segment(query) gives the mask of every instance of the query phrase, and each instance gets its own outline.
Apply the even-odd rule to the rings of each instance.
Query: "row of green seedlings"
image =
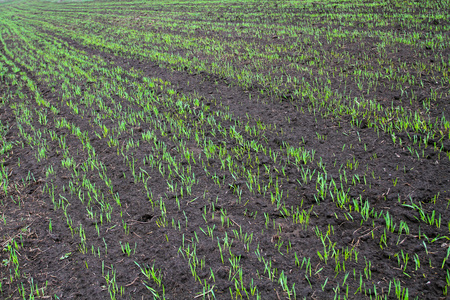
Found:
[[[388,245],[388,233],[397,233],[398,237],[395,244],[398,245],[403,243],[406,238],[410,236],[419,238],[419,240],[423,238],[422,244],[428,257],[430,252],[427,245],[429,245],[439,240],[444,239],[448,240],[448,236],[442,236],[438,235],[434,238],[430,239],[425,234],[421,233],[420,225],[418,235],[412,235],[406,222],[401,219],[398,227],[389,212],[378,214],[378,218],[382,217],[385,222],[385,227],[380,237],[379,245],[382,250],[385,247],[389,247],[392,245]],[[414,266],[411,271],[413,273],[418,271],[422,265],[418,254],[411,256],[405,251],[402,249],[398,252],[393,254],[393,258],[397,258],[398,269],[402,271],[402,274],[410,278],[411,276],[406,269],[410,260],[414,261]],[[421,215],[422,221],[431,226],[435,225],[438,226],[438,221],[433,219],[434,213],[430,216],[422,211]],[[375,237],[374,231],[376,230],[374,222],[372,222],[373,230],[368,229],[370,232],[364,232],[363,235],[371,235],[373,240]],[[450,254],[450,250],[448,250],[441,264],[437,262],[441,267],[443,269],[447,261]],[[434,268],[433,266],[431,256],[428,260],[430,268]],[[443,288],[443,294],[447,293],[447,285]],[[414,217],[418,220],[420,218]]]
[[[6,135],[8,132],[9,128],[9,124],[5,124],[4,126],[0,120],[0,139],[2,140],[2,144],[0,150],[0,155],[5,158],[9,156],[9,154],[15,145],[17,145],[18,141],[9,141],[6,139]],[[8,168],[4,166],[4,158],[0,163],[0,188],[3,192],[5,196],[8,196],[9,178],[10,172]]]
[[[407,236],[410,236],[410,232],[407,223],[401,220],[397,230],[397,224],[394,223],[392,218],[387,211],[384,215],[381,211],[378,215],[372,213],[371,218],[378,218],[383,217],[386,224],[384,231],[380,238],[380,247],[382,248],[387,245],[387,233],[397,231],[398,235],[396,245],[401,244]],[[329,239],[328,235],[329,230],[325,236],[319,232],[316,226],[316,234],[321,240],[324,247],[324,252],[317,252],[320,259],[326,263],[331,255],[331,258],[336,252],[333,244]],[[407,253],[402,250],[394,255],[398,260],[398,266],[401,268],[404,275],[411,277],[406,271],[406,268],[408,264],[409,256]],[[439,236],[431,240],[423,234],[421,234],[419,228],[419,239],[422,237],[427,239],[428,243],[432,243],[440,239],[448,238],[444,236]],[[413,258],[415,265],[414,271],[417,271],[421,266],[419,256],[416,254]],[[341,264],[336,259],[336,266],[335,270],[338,274],[340,270],[345,270],[345,264]],[[450,249],[442,262],[442,268],[443,268],[449,256]],[[371,234],[374,239],[374,232],[376,228],[375,228],[368,233],[364,231],[364,235]],[[424,248],[428,254],[427,244],[423,241]],[[424,222],[430,221],[431,217],[426,219],[423,217]],[[366,207],[364,210],[368,212],[368,202],[366,202]],[[329,243],[328,245],[324,244],[328,237]],[[429,259],[431,269],[432,268],[431,259]],[[373,227],[375,227],[374,221],[372,223]],[[401,239],[404,233],[405,238]],[[333,255],[329,254],[333,251]],[[266,227],[268,222],[266,220]],[[429,224],[433,225],[434,223]]]
[[[97,7],[102,9],[102,13],[93,12],[90,16],[99,23],[100,28],[107,28],[117,24],[117,18],[121,24],[127,23],[132,28],[146,20],[155,22],[158,29],[175,33],[192,33],[192,30],[197,28],[208,29],[208,36],[216,32],[235,33],[233,32],[244,33],[260,37],[261,33],[271,38],[281,30],[285,37],[297,37],[299,31],[318,36],[328,33],[336,38],[357,37],[361,35],[374,34],[372,29],[370,32],[360,31],[353,32],[346,30],[337,34],[326,28],[318,28],[313,24],[322,21],[316,14],[309,14],[317,9],[307,5],[294,6],[306,12],[299,16],[306,17],[302,19],[302,24],[286,25],[292,16],[292,11],[286,10],[271,11],[269,15],[266,10],[272,10],[270,6],[261,11],[252,7],[249,9],[255,12],[246,16],[238,9],[224,16],[222,20],[232,20],[237,16],[245,18],[245,24],[237,24],[245,26],[238,26],[234,23],[220,22],[214,22],[220,11],[212,12],[209,7],[186,6],[174,11],[170,17],[157,15],[146,17],[139,13],[140,6],[129,7],[124,10],[135,16],[140,16],[139,20],[128,17],[117,17],[117,10],[123,11],[124,7],[114,7],[109,4]],[[351,11],[355,13],[342,17],[339,13],[327,15],[328,23],[339,26],[347,26],[358,20],[368,24],[369,29],[375,26],[371,21],[376,20],[377,26],[385,26],[389,21],[370,14],[366,16],[358,15],[359,7],[341,4],[335,8],[339,11]],[[408,28],[420,26],[426,32],[439,31],[440,26],[434,26],[428,22],[418,22],[417,20],[429,20],[423,15],[418,19],[404,20],[404,11],[397,11],[398,7],[394,7],[394,12],[391,7],[383,7],[388,11],[393,12],[394,20],[401,21]],[[375,34],[380,35],[384,41],[383,46],[402,39],[409,41],[408,44],[423,43],[422,39],[419,40],[420,32],[408,32],[401,34],[394,32],[385,32],[376,29]],[[193,9],[197,12],[210,11],[209,18],[199,20],[195,17],[185,15],[185,9]],[[268,24],[260,22],[260,18],[268,16],[282,20],[283,24]],[[81,12],[64,11],[64,18],[78,18]],[[182,17],[190,22],[187,24],[173,22],[173,17]],[[434,35],[424,34],[427,41]],[[27,11],[33,12],[37,9],[27,7]],[[116,21],[110,21],[115,15]],[[91,10],[92,6],[83,8]],[[389,42],[388,38],[394,39]]]
[[[186,39],[179,39],[181,42],[186,41]],[[158,41],[164,40],[166,39],[158,39]],[[98,25],[103,27],[105,25],[100,25],[100,24]],[[170,38],[170,41],[173,41],[173,36],[171,40]],[[329,33],[328,31],[327,34]],[[344,53],[345,55],[345,52]]]
[[[71,104],[72,103],[68,104],[71,105]]]
[[[380,246],[382,249],[387,246],[387,234],[397,232],[398,236],[396,244],[397,246],[403,241],[405,237],[410,235],[410,231],[407,223],[401,220],[397,229],[397,224],[394,224],[393,218],[389,215],[389,211],[385,213],[381,212],[378,215],[372,211],[369,215],[369,204],[367,200],[364,205],[363,211],[365,211],[363,221],[367,221],[369,217],[375,219],[383,217],[386,223],[383,234],[380,237]],[[324,236],[318,232],[316,227],[316,234],[321,240],[324,246],[324,253],[318,252],[318,257],[326,263],[330,255],[328,254],[332,251],[335,252],[334,245],[330,242],[327,248],[325,244],[329,232]],[[446,238],[445,236],[437,237],[431,240],[425,235],[421,234],[419,229],[419,238],[423,237],[427,239],[428,243],[432,243],[440,239]],[[300,217],[304,220],[309,220],[309,216],[312,210],[312,206],[308,214],[302,215],[307,212],[304,209]],[[374,231],[376,229],[374,219],[371,225],[375,228],[368,233],[366,232],[362,235],[372,235],[372,238],[375,238]],[[420,261],[417,254],[414,259],[416,264],[415,271],[420,267]],[[290,216],[290,211],[286,210],[280,212],[286,218]],[[270,223],[268,214],[264,214],[266,218],[265,225],[267,229]],[[337,272],[341,269],[340,264],[336,261],[336,268]],[[406,261],[402,267],[405,271],[407,263],[407,258]],[[295,223],[298,215],[293,214],[294,222]],[[448,256],[448,254],[442,263],[442,267],[444,265]],[[306,231],[307,222],[303,227]],[[426,250],[427,248],[424,240],[423,243]],[[355,202],[355,206],[358,207],[359,203]],[[289,248],[287,248],[286,254],[289,252]],[[277,244],[281,247],[282,242]],[[274,229],[276,228],[274,220]],[[404,235],[402,240],[402,234]]]
[[[74,167],[73,159],[68,158],[67,160],[63,160],[62,162],[63,166],[69,168]],[[86,184],[88,188],[90,186],[92,189],[92,184],[89,184],[89,180],[84,177],[83,180],[83,184],[85,184],[86,180],[88,183]],[[68,126],[67,122],[65,123],[63,118],[61,122],[60,122],[60,127]],[[84,234],[82,229],[81,227],[79,231],[82,239],[83,240],[85,240]],[[121,245],[122,249],[122,251],[129,252],[126,250],[130,248],[129,247]],[[90,162],[89,163],[89,159],[81,168],[82,168],[82,170],[84,165],[87,169]],[[95,199],[96,197],[97,199],[95,189],[93,191]],[[62,143],[64,148],[65,143],[63,141]],[[92,170],[95,166],[91,166]],[[83,203],[83,201],[80,196],[80,199]],[[69,184],[69,189],[70,187],[70,182]],[[102,175],[99,172],[100,176]],[[74,171],[76,172],[75,168]],[[94,163],[94,161],[91,162]],[[108,278],[108,277],[109,276],[105,277]],[[71,191],[72,193],[72,188]],[[89,196],[89,191],[88,194]],[[82,251],[85,252],[87,251]]]
[[[93,156],[83,163],[83,166],[80,167],[81,171],[79,174],[72,173],[72,179],[69,183],[68,192],[72,195],[77,195],[82,204],[85,204],[85,194],[87,194],[86,209],[88,216],[94,220],[98,237],[101,237],[100,228],[103,224],[103,213],[105,213],[107,223],[113,222],[111,218],[113,208],[109,203],[105,201],[105,195],[85,176],[90,166],[92,170],[96,169],[105,171],[105,167]],[[47,190],[54,204],[55,208],[62,208],[67,221],[67,225],[71,231],[72,237],[79,234],[80,242],[77,249],[83,254],[87,254],[89,251],[87,244],[86,232],[81,224],[74,228],[72,219],[67,212],[67,207],[72,204],[67,198],[60,194],[59,200],[55,201],[55,187],[52,183],[51,189],[47,184],[45,185],[43,191]],[[110,271],[104,272],[104,260],[102,260],[102,275],[106,282],[107,289],[111,299],[116,299],[117,295],[123,296],[125,287],[117,285],[116,278],[116,272],[111,265]],[[120,247],[123,253],[129,256],[133,255],[136,251],[136,243],[133,249],[128,242],[123,243],[119,241]],[[96,251],[92,244],[91,251],[94,256],[98,255],[99,260],[101,257],[101,252],[99,247]],[[122,220],[123,229],[126,234],[130,233],[126,223]],[[99,206],[101,209],[98,219],[93,206]],[[108,246],[104,238],[103,239],[105,246],[105,256],[107,256],[108,250]],[[120,208],[120,199],[115,198],[117,204]],[[74,166],[70,165],[69,170],[74,171]],[[117,226],[117,224],[105,230],[107,231]],[[51,222],[49,224],[49,231],[52,231]],[[86,268],[89,267],[85,260]],[[61,189],[65,192],[65,186]],[[62,163],[64,166],[64,159]]]
[[[261,295],[252,278],[248,285],[244,283],[244,271],[240,263],[241,255],[237,256],[231,252],[231,246],[235,240],[229,237],[225,231],[225,236],[221,239],[217,236],[217,241],[222,263],[223,264],[229,263],[230,265],[228,280],[234,283],[234,286],[229,288],[230,295],[232,299],[236,299],[244,297],[256,297],[256,299],[261,299]],[[197,246],[200,241],[200,239],[194,230],[194,237],[187,241],[183,233],[182,243],[177,252],[187,260],[194,280],[199,282],[202,286],[202,291],[198,294],[204,298],[209,294],[215,298],[214,289],[214,285],[210,285],[210,280],[215,283],[216,282],[215,275],[211,267],[210,269],[211,277],[202,281],[198,275],[198,270],[206,269],[206,261],[205,257],[199,259],[197,252]],[[213,240],[214,240],[214,227],[203,233],[207,236]],[[224,258],[228,252],[229,255],[228,262]],[[251,243],[251,241],[246,242]]]
[[[155,264],[151,265],[153,266],[141,267],[136,261],[135,263],[139,268],[142,274],[145,276],[147,281],[143,283],[146,287],[151,293],[155,300],[156,299],[165,299],[165,287],[163,283],[162,284],[163,276],[161,269],[155,268]],[[158,288],[162,289],[162,295],[161,295],[153,288],[151,286],[150,282],[154,282],[157,286]]]
[[[325,240],[327,239],[322,236],[322,242],[324,245],[324,253],[322,254],[318,252],[319,257],[327,262],[329,256],[333,257],[334,255],[336,262],[336,277],[342,269],[345,273],[345,262],[340,263],[339,256],[341,250],[335,250],[333,245],[325,246]],[[271,260],[266,260],[260,255],[259,246],[255,252],[260,261],[263,261],[265,267],[263,275],[267,273],[270,280],[275,280],[278,274],[277,270],[271,268]],[[253,234],[249,235],[247,233],[243,233],[240,227],[239,231],[235,229],[232,231],[236,239],[244,241],[244,248],[249,252],[249,246],[251,242]],[[289,298],[293,295],[295,295],[295,288],[289,289],[286,284],[287,278],[282,271],[278,280],[285,292],[287,293]],[[350,258],[351,259],[352,254],[355,250],[354,248],[350,249],[342,249],[342,255],[345,259],[345,261]],[[213,232],[214,226],[211,230],[208,226],[208,234],[200,228],[205,235],[213,238]],[[224,263],[223,249],[219,248],[222,262]],[[295,264],[301,266],[296,253],[295,252]],[[327,236],[334,230],[332,226],[328,228]],[[221,208],[221,217],[226,216],[226,212]],[[354,252],[355,260],[357,263],[358,252]],[[370,272],[370,264],[368,268],[366,265],[366,272]],[[224,240],[227,241],[228,237],[226,233],[225,234]],[[306,259],[303,259],[301,269],[305,263]],[[289,253],[289,247],[288,245],[286,255]],[[323,268],[315,273],[316,276]],[[326,285],[326,281],[322,288],[323,290]],[[347,287],[347,297],[348,295],[348,285]],[[206,215],[206,206],[204,209]],[[222,220],[222,226],[225,224]],[[343,283],[345,284],[346,277]],[[274,223],[274,230],[275,228],[275,221]],[[332,250],[334,253],[330,254]],[[306,267],[308,270],[308,263]],[[307,276],[306,279],[310,280]]]
[[[20,255],[19,251],[23,246],[23,237],[21,233],[19,233],[20,242],[18,243],[15,237],[8,240],[2,244],[2,252],[6,253],[6,257],[1,260],[2,267],[9,268],[9,275],[2,272],[2,277],[0,281],[0,294],[4,295],[3,284],[3,280],[9,280],[6,285],[10,286],[15,282],[13,281],[20,280],[23,276],[20,270],[20,264],[19,259]],[[47,289],[48,282],[46,281],[44,285],[39,288],[39,284],[34,282],[34,280],[31,276],[28,281],[29,283],[29,288],[24,286],[23,282],[17,282],[17,291],[20,297],[24,299],[32,299],[46,297],[45,293]],[[26,231],[29,226],[22,228],[22,232]]]
[[[281,198],[279,193],[278,193],[275,195],[279,197],[277,198]],[[274,198],[274,196],[271,197]]]
[[[250,252],[250,245],[253,239],[253,234],[244,233],[239,225],[239,231],[237,228],[232,230],[235,239],[229,238],[227,232],[222,240],[224,241],[224,246],[221,246],[220,240],[217,236],[218,242],[218,246],[222,263],[225,263],[225,258],[226,248],[231,249],[226,245],[231,245],[235,241],[241,241],[245,250]],[[295,295],[295,289],[287,288],[287,278],[282,271],[279,279],[279,283],[283,289],[290,297]],[[237,224],[227,216],[226,210],[222,209],[220,211],[220,218],[222,226],[228,227]],[[235,292],[234,296],[241,297],[243,296],[242,291],[248,296],[247,289],[243,286],[242,281],[238,282],[235,279]],[[214,233],[215,225],[210,228],[208,224],[205,230],[201,227],[198,228],[208,237],[214,240]],[[230,258],[229,260],[234,268],[238,265],[239,259],[230,254]],[[203,217],[206,223],[208,223],[206,205],[203,210]],[[215,210],[213,202],[212,205],[212,209],[211,221],[215,218],[214,212]],[[191,266],[191,270],[195,275],[195,263]],[[197,234],[193,233],[198,243],[199,242]],[[231,269],[229,278],[233,278],[231,271],[234,269]],[[231,290],[230,292],[233,298],[233,293]],[[185,248],[184,246],[179,248],[181,249]],[[241,274],[238,269],[238,274]],[[207,289],[206,284],[204,289]],[[251,285],[251,291],[253,288]],[[289,252],[289,247],[287,251]],[[271,274],[273,274],[274,270]]]
[[[143,133],[143,136],[144,138],[148,138],[148,136],[149,132],[146,132],[148,133],[144,135]],[[109,129],[107,129],[104,127],[103,127],[105,132],[108,130]],[[189,155],[189,153],[186,154],[186,151],[185,154],[186,155],[190,156]],[[128,145],[127,143],[127,147],[128,149]],[[151,132],[150,133],[151,135]]]
[[[327,262],[330,258],[335,257],[335,268],[336,276],[342,270],[345,274],[342,285],[338,284],[333,290],[335,293],[335,299],[337,299],[342,287],[345,292],[344,299],[348,299],[349,295],[349,285],[344,286],[350,272],[346,272],[345,263],[347,260],[351,261],[353,256],[356,264],[358,261],[358,252],[354,247],[349,250],[348,248],[335,251],[335,243],[333,243],[328,236],[334,232],[334,227],[329,225],[325,236],[317,226],[315,229],[315,233],[320,239],[323,245],[323,252],[318,251],[317,254],[321,261]],[[381,290],[381,294],[378,293],[376,283],[373,287],[367,286],[365,280],[369,281],[372,280],[371,268],[372,262],[368,260],[364,256],[365,266],[362,272],[357,273],[355,268],[353,268],[353,280],[359,283],[358,287],[354,293],[355,296],[358,293],[363,294],[366,296],[371,295],[376,299],[387,299],[390,297],[392,289],[392,283],[394,283],[396,299],[408,299],[408,288],[401,287],[400,280],[393,279],[393,280],[389,282],[387,293],[384,293],[382,288]],[[320,287],[323,291],[328,281],[328,277]],[[340,252],[341,250],[344,261],[340,262]],[[298,258],[296,257],[296,265],[300,265]],[[302,264],[308,261],[304,257]],[[322,270],[323,268],[316,271],[316,274]],[[311,269],[309,269],[310,275],[311,277]]]
[[[126,250],[129,250],[130,246],[129,248],[129,244],[127,248],[127,245],[123,246],[121,244],[122,250],[123,251],[128,253],[131,252]]]
[[[124,295],[125,293],[125,289],[123,286],[119,286],[116,279],[117,270],[115,270],[113,265],[111,263],[111,267],[105,266],[104,261],[102,261],[102,276],[105,280],[107,289],[111,300],[121,299]],[[109,270],[104,270],[107,269]],[[117,297],[120,296],[119,298]]]
[[[72,229],[73,222],[70,216],[67,212],[67,208],[70,203],[65,197],[61,195],[58,202],[55,199],[55,191],[52,183],[52,190],[46,185],[43,190],[47,187],[48,190],[55,208],[62,208],[66,217],[68,226],[71,230],[72,238],[74,234],[79,234],[81,241],[79,245],[79,251],[84,254],[88,252],[86,244],[86,236],[81,224],[79,228]],[[65,136],[58,137],[58,136],[54,131],[50,131],[51,140],[58,140],[60,147],[64,152],[64,158],[61,162],[62,166],[74,172],[72,176],[74,178],[78,177],[77,169],[72,158],[68,156],[68,152],[65,141]],[[115,295],[118,290],[117,286],[114,282],[115,274],[113,270],[110,278],[109,272],[104,277],[107,282],[108,288],[112,299],[115,299]],[[80,168],[86,172],[90,166],[93,171],[94,168],[99,169],[96,163],[99,164],[95,157],[95,151],[93,151],[93,157],[91,157],[91,151],[88,152],[90,157]],[[84,175],[83,182],[84,187],[89,188],[93,194],[95,199],[99,202],[102,207],[110,205],[107,203],[98,201],[98,193],[95,188]],[[78,136],[83,143],[90,150],[92,150],[88,140],[83,140],[84,136],[78,128],[73,127],[72,133]],[[128,243],[124,247],[121,243],[122,251],[127,252],[130,248]],[[106,176],[105,168],[100,162],[100,168],[103,172],[105,179],[108,180]],[[75,191],[72,185],[69,182],[69,188],[71,192]],[[107,220],[111,212],[106,211]],[[120,200],[116,198],[116,202],[120,205]],[[51,222],[50,221],[49,230],[52,231]],[[53,173],[47,170],[46,175]],[[105,197],[100,192],[102,200]],[[98,224],[96,225],[98,234],[99,234]],[[123,294],[123,287],[121,287],[121,294]],[[89,204],[92,198],[89,195]],[[81,203],[84,200],[80,197]],[[98,174],[102,177],[102,172]],[[102,214],[100,214],[100,219],[102,219]],[[128,230],[124,226],[125,231]],[[80,190],[78,194],[81,195]],[[110,180],[105,182],[110,182]],[[87,210],[89,212],[88,207]]]

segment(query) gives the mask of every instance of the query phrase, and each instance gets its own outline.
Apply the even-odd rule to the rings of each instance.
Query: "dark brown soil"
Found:
[[[74,113],[63,93],[64,80],[44,71],[57,65],[31,68],[31,58],[23,58],[22,63],[10,54],[24,45],[19,36],[4,32],[5,46],[0,51],[5,58],[16,63],[22,73],[34,81],[40,94],[59,111],[55,114],[34,101],[35,94],[26,84],[22,89],[24,97],[19,96],[17,86],[2,77],[1,87],[0,124],[4,145],[11,142],[13,147],[1,155],[2,167],[8,174],[8,182],[1,185],[0,199],[1,235],[0,298],[7,299],[49,298],[56,299],[152,299],[156,293],[168,299],[237,298],[257,297],[250,294],[251,286],[256,286],[261,299],[295,299],[283,289],[279,279],[286,275],[289,288],[294,287],[297,299],[323,299],[346,298],[427,299],[445,299],[449,263],[446,259],[448,252],[450,164],[448,132],[440,139],[430,139],[426,147],[419,148],[412,139],[426,134],[403,131],[395,134],[404,143],[393,143],[391,134],[377,129],[365,118],[356,127],[350,115],[328,115],[311,111],[307,99],[293,94],[289,89],[271,93],[258,84],[243,87],[237,80],[193,67],[179,67],[127,53],[115,53],[57,31],[50,31],[32,20],[43,20],[41,14],[34,15],[18,4],[13,13],[49,41],[61,43],[63,47],[97,60],[103,68],[112,71],[118,66],[129,73],[120,76],[143,84],[145,76],[163,80],[152,90],[161,100],[155,107],[175,120],[177,116],[194,132],[201,130],[206,134],[201,139],[224,147],[238,163],[254,173],[261,172],[262,181],[271,181],[265,170],[274,176],[283,191],[284,209],[276,206],[269,193],[251,193],[244,176],[235,178],[219,157],[206,158],[205,148],[192,137],[186,138],[166,121],[167,130],[161,133],[150,120],[165,121],[163,117],[152,115],[135,125],[127,124],[125,131],[115,132],[119,145],[110,145],[95,121],[99,115],[105,127],[118,129],[120,123],[102,107],[88,107],[82,100],[84,93],[93,94],[115,79],[106,74],[95,74],[97,82],[79,81],[77,75],[73,77],[82,92],[69,100],[79,102],[80,113]],[[244,147],[236,139],[221,135],[216,126],[200,119],[196,112],[184,114],[166,104],[170,88],[177,92],[173,97],[199,99],[208,116],[215,116],[226,130],[235,127],[246,141],[254,141],[279,154],[278,160],[260,152],[238,152]],[[408,111],[423,112],[421,99],[429,96],[435,74],[423,74],[425,86],[411,86],[406,92],[419,95],[417,102],[410,102],[395,88],[379,89],[378,101],[386,105],[402,106]],[[164,155],[168,152],[198,179],[190,194],[169,188],[170,181],[182,186],[181,177],[163,175],[158,165],[169,167]],[[86,204],[80,201],[78,191],[90,196],[85,185],[87,181],[111,202],[111,219],[106,221],[89,215]],[[448,58],[448,49],[432,51],[417,59],[412,48],[405,46],[391,58],[411,66],[418,60],[426,64],[436,53]],[[359,43],[365,42],[370,63],[379,67],[373,47],[378,41],[368,38],[342,48],[331,44],[322,51],[347,51],[356,57],[361,50]],[[322,165],[326,165],[328,192],[320,201],[315,179],[302,185],[301,168],[321,173]],[[119,102],[124,112],[138,114],[143,108],[118,93],[103,100],[105,107],[114,109]],[[296,165],[287,159],[286,144],[316,152],[314,161]],[[86,133],[100,165],[85,167],[92,154],[74,130],[57,124],[63,118]],[[428,116],[450,118],[448,96],[441,96],[433,103]],[[335,77],[329,87],[339,92],[354,90],[352,97],[361,97],[352,72],[345,86]],[[330,194],[332,180],[345,192],[349,201],[343,209]],[[248,37],[247,42],[257,43],[260,47],[287,42],[271,34],[273,39]],[[144,170],[155,206],[151,205],[143,182],[133,178],[134,169]],[[162,286],[146,277],[139,266],[160,269]],[[154,129],[158,141],[166,147],[166,152],[145,141],[142,134]],[[304,223],[293,220],[291,208],[309,211],[309,221]],[[232,266],[233,257],[239,257],[243,284],[249,294],[235,284],[239,274]],[[90,11],[90,7],[62,3],[57,9],[68,8],[67,14]],[[367,220],[354,207],[361,199],[370,204]],[[178,147],[183,139],[197,161],[188,161]],[[267,125],[258,137],[244,130],[245,126]],[[48,144],[45,158],[37,156],[40,138]],[[68,152],[74,160],[74,166],[66,169],[62,164]],[[329,62],[328,68],[350,68],[346,62]],[[338,250],[326,261],[320,258],[326,248]],[[20,274],[16,276],[11,251],[17,253]],[[115,12],[117,8],[96,8],[99,15]],[[324,13],[320,3],[311,6],[311,13]],[[123,91],[131,95],[136,92],[132,85],[122,85]],[[51,136],[49,129],[66,140],[65,146]],[[230,7],[228,11],[213,11],[224,18],[236,10]],[[425,221],[411,203],[420,204],[425,214]],[[93,200],[90,208],[99,213],[104,208]],[[44,126],[38,119],[38,111],[46,115],[48,121]],[[112,186],[111,192],[103,179],[103,166]],[[152,11],[136,9],[135,14],[143,18]],[[158,6],[158,15],[177,8]],[[420,159],[410,153],[407,147],[419,149]],[[274,24],[278,21],[269,16],[260,23]],[[21,120],[29,111],[33,117],[27,124]],[[121,206],[115,205],[113,195],[120,194]],[[441,224],[427,222],[433,213]],[[196,256],[198,265],[195,276],[191,268]],[[140,142],[140,147],[127,147],[131,140]],[[230,113],[230,118],[219,118],[219,111]],[[157,164],[153,168],[146,158],[150,155]],[[311,270],[305,270],[304,259],[311,262]],[[410,231],[398,231],[404,221]],[[252,241],[248,246],[242,239],[252,235]],[[223,246],[227,239],[234,240],[228,249]],[[324,245],[318,236],[328,232]],[[130,246],[130,255],[122,249],[127,242]],[[205,53],[204,61],[210,63],[213,57]],[[30,47],[29,55],[37,55],[39,51]],[[265,270],[270,263],[274,278]],[[213,239],[205,234],[214,227]],[[396,225],[389,231],[388,218]],[[343,259],[345,249],[351,253],[349,258]],[[400,284],[400,296],[396,295],[396,283]],[[197,31],[194,36],[205,36],[205,32]],[[302,76],[301,72],[292,72],[293,76]],[[343,169],[349,180],[342,179]],[[47,12],[55,6],[44,6]],[[441,92],[449,91],[448,83]],[[77,193],[69,192],[74,185]],[[33,11],[42,12],[37,5]],[[237,35],[226,39],[240,39]]]

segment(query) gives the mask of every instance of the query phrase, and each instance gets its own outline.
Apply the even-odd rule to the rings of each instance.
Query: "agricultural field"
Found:
[[[198,1],[157,0],[153,1],[1,1],[0,5],[0,299],[447,299],[450,283],[450,1],[367,1]]]

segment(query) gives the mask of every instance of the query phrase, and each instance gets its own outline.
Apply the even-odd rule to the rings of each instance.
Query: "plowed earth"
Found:
[[[289,34],[265,32],[259,37],[245,31],[252,26],[295,24],[310,16],[312,28],[325,28],[327,15],[342,4],[324,3],[265,5],[236,3],[223,6],[218,3],[179,4],[173,3],[140,5],[130,2],[30,3],[1,4],[2,65],[0,119],[3,146],[1,154],[1,292],[0,299],[44,298],[61,299],[223,299],[238,298],[283,299],[372,299],[445,298],[448,284],[450,160],[448,128],[417,132],[410,128],[392,133],[375,126],[374,119],[348,114],[327,114],[307,96],[295,92],[295,87],[276,85],[283,66],[294,77],[313,83],[322,68],[338,71],[328,82],[329,90],[351,97],[342,98],[342,105],[350,108],[352,101],[361,101],[367,91],[358,89],[357,63],[336,60],[314,65],[321,53],[348,52],[349,57],[358,57],[367,48],[365,64],[381,69],[376,56],[391,60],[393,69],[405,75],[418,61],[426,65],[421,82],[397,88],[395,80],[383,78],[370,93],[379,104],[418,114],[430,120],[449,118],[448,73],[427,72],[429,66],[448,60],[449,47],[429,49],[405,45],[389,45],[379,54],[380,37],[368,37],[338,45],[321,36],[309,46],[323,51],[295,62],[306,69],[296,71],[281,58],[272,65],[252,66],[252,59],[236,58],[247,54],[231,42],[242,40],[263,52],[291,42]],[[131,40],[117,51],[84,38],[84,28],[92,22],[93,33],[108,39],[112,25],[121,27],[125,42],[134,30],[162,34],[174,33],[189,39],[214,39],[223,45],[233,67],[268,74],[270,68],[276,69],[270,86],[256,80],[244,85],[238,79],[194,65],[165,61],[134,49]],[[397,32],[421,31],[394,22],[370,29],[362,22],[339,26],[332,22],[328,29]],[[196,50],[168,45],[167,52],[210,64],[219,59],[200,47]],[[224,34],[200,28],[185,33],[181,26],[206,20],[239,30]],[[364,9],[382,19],[384,12],[397,7],[388,3],[375,9],[363,6],[348,12],[354,17]],[[301,148],[310,158],[296,162],[288,147]],[[441,19],[436,23],[445,39],[448,21]],[[437,94],[427,111],[421,103]],[[152,50],[152,40],[138,44]],[[139,87],[144,87],[148,94],[138,95]],[[436,135],[419,144],[429,132]],[[360,77],[366,89],[370,80]],[[396,122],[398,115],[393,115],[387,122]],[[410,15],[421,17],[419,8]],[[185,179],[194,174],[193,185]],[[190,13],[197,4],[197,16]],[[301,56],[293,50],[286,55]],[[317,13],[325,19],[314,19]]]

